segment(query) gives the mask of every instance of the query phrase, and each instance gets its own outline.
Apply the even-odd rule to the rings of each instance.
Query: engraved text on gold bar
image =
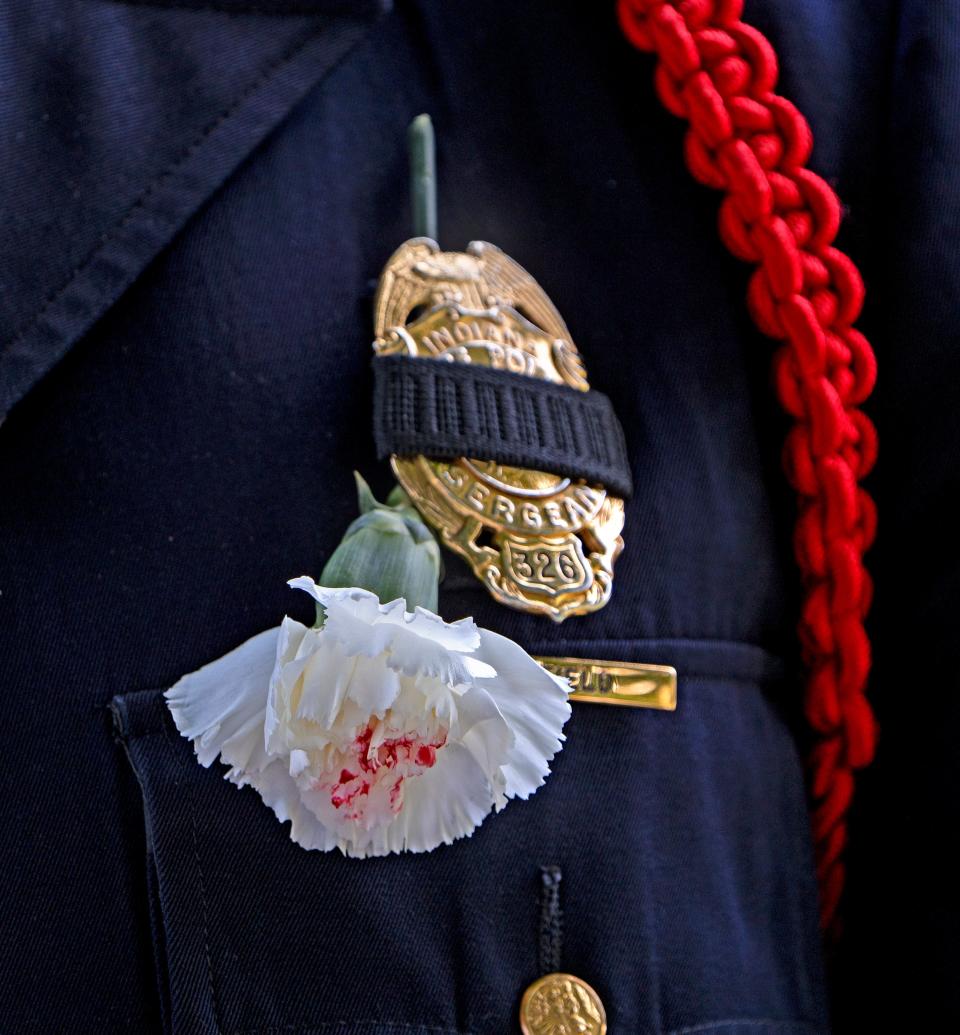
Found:
[[[535,659],[551,672],[568,680],[571,686],[570,700],[675,711],[677,702],[677,672],[671,666],[651,665],[605,660],[539,656]]]

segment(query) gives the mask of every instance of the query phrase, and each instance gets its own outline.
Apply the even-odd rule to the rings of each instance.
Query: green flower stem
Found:
[[[408,130],[408,144],[410,167],[412,212],[415,237],[426,237],[437,240],[437,207],[435,141],[432,123],[429,114],[421,114],[412,121]]]

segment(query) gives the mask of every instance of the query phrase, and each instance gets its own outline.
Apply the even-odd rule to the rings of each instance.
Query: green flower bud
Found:
[[[438,586],[441,575],[441,559],[439,545],[399,485],[389,495],[386,503],[377,502],[369,487],[359,474],[355,473],[360,514],[348,527],[342,540],[328,560],[320,576],[320,584],[329,587],[360,587],[375,593],[383,603],[403,596],[410,612],[418,605],[435,613],[438,609]],[[323,615],[318,613],[318,624],[322,624]]]

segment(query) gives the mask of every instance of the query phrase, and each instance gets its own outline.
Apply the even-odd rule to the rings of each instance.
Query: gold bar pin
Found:
[[[604,660],[539,656],[535,659],[549,671],[568,680],[571,687],[570,700],[633,707],[642,707],[673,711],[677,705],[677,673],[673,667]]]

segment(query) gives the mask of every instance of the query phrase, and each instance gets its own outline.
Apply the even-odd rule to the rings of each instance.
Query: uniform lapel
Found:
[[[361,37],[386,3],[315,0],[295,4],[179,3],[174,6],[110,3],[97,0],[40,0],[31,4],[0,0],[0,129],[5,146],[0,153],[0,291],[0,417],[40,379],[102,315],[231,172]]]

